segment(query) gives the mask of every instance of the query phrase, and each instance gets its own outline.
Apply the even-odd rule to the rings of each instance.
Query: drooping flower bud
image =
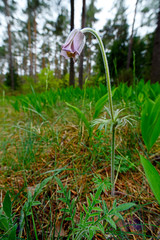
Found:
[[[62,46],[61,55],[65,57],[66,59],[73,58],[75,60],[77,56],[79,56],[81,53],[84,47],[85,43],[85,37],[83,33],[79,30],[77,29],[73,29],[69,35],[66,41]]]

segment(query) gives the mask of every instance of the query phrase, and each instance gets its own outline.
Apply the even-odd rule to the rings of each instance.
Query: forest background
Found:
[[[19,1],[11,0],[2,0],[0,6],[1,30],[0,53],[0,84],[2,90],[18,90],[22,92],[29,91],[31,85],[39,91],[42,91],[47,88],[53,88],[66,87],[70,85],[83,87],[83,85],[86,80],[88,85],[99,85],[99,83],[105,83],[104,70],[101,54],[98,47],[96,47],[97,43],[91,35],[87,35],[87,43],[84,52],[79,60],[74,64],[72,60],[68,62],[60,55],[61,47],[70,31],[75,27],[75,19],[77,19],[77,7],[78,1],[70,0],[71,1],[57,0],[53,1],[43,0],[26,0],[21,5]],[[157,0],[136,0],[132,10],[128,11],[125,0],[113,0],[110,11],[105,15],[106,24],[100,29],[96,29],[100,34],[104,43],[110,69],[111,79],[114,84],[121,82],[127,82],[129,85],[133,83],[133,68],[137,79],[151,80],[152,84],[160,80],[160,2]],[[79,25],[88,27],[97,28],[99,20],[97,17],[104,11],[100,7],[99,9],[97,0],[92,0],[88,1],[82,0],[81,7],[81,19]],[[104,0],[104,6],[107,4]]]
[[[121,0],[104,1],[96,0],[0,0],[0,157],[0,239],[6,240],[13,239],[71,239],[103,239],[160,239],[160,212],[159,205],[160,201],[159,176],[160,162],[160,95],[160,0],[135,0],[130,7],[129,1]],[[75,62],[70,58],[68,62],[61,54],[61,49],[72,28],[93,27],[100,35],[104,44],[110,71],[112,89],[106,87],[105,73],[101,55],[97,41],[90,34],[86,34],[86,45],[81,55]],[[106,105],[109,99],[109,109]],[[113,98],[113,107],[111,99],[111,94]],[[130,211],[125,214],[126,209]]]

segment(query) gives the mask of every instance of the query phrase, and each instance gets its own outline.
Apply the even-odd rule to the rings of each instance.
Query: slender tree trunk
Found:
[[[158,16],[157,27],[155,33],[154,43],[153,50],[152,60],[151,73],[151,81],[152,83],[159,82],[160,82],[160,2],[159,4],[159,11]]]
[[[7,24],[8,38],[8,44],[9,60],[9,71],[11,75],[11,86],[14,91],[15,88],[14,76],[13,71],[13,63],[12,48],[12,44],[11,29],[10,18],[10,14],[9,10],[8,1],[6,0],[4,0],[6,13],[7,20]]]
[[[132,28],[129,44],[128,54],[127,61],[127,69],[129,69],[130,65],[130,63],[132,52],[133,39],[133,35],[135,22],[137,10],[137,7],[139,0],[137,0],[135,6],[134,16],[133,19]]]
[[[42,69],[45,68],[46,65],[45,60],[45,55],[44,46],[42,44]]]
[[[31,26],[30,21],[30,17],[28,14],[28,40],[29,54],[30,61],[29,72],[30,76],[33,76],[33,57],[32,50],[31,35]]]
[[[27,57],[24,53],[23,55],[23,69],[24,75],[27,75]],[[25,53],[25,48],[24,51]]]
[[[79,72],[79,86],[82,90],[83,84],[83,66],[84,54],[84,50],[83,50],[80,56]],[[82,6],[82,17],[81,24],[81,28],[84,28],[85,27],[86,13],[86,0],[81,0],[83,1]]]
[[[74,62],[72,58],[70,60],[70,74],[69,85],[75,86],[75,79],[74,66]],[[71,18],[70,20],[71,32],[73,28],[74,30],[74,0],[70,0],[71,10]]]
[[[36,42],[37,38],[37,28],[36,17],[36,13],[34,10],[34,42],[35,56],[35,60],[34,64],[35,70],[35,76],[36,78],[37,70],[37,46]]]
[[[55,50],[54,65],[55,63],[55,78],[58,79],[58,69],[59,68],[58,64],[59,66],[56,52]]]
[[[19,67],[20,71],[20,74],[22,77],[23,73],[23,63],[22,65],[23,61],[22,62],[23,57],[22,50],[19,50],[19,55],[21,58],[21,62]]]

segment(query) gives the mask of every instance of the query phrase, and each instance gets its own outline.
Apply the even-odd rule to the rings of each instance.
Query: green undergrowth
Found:
[[[134,115],[134,123],[121,125],[116,131],[116,155],[115,159],[117,202],[110,195],[110,155],[111,151],[110,146],[111,137],[108,125],[101,130],[96,126],[91,126],[91,135],[87,127],[95,117],[109,116],[103,107],[108,105],[106,86],[102,85],[98,87],[87,87],[83,90],[76,88],[66,88],[55,91],[51,90],[39,93],[32,88],[30,94],[13,96],[7,96],[3,93],[0,99],[0,175],[0,186],[3,200],[7,192],[5,202],[12,206],[12,213],[4,209],[3,218],[6,224],[1,230],[0,234],[5,237],[1,239],[9,239],[9,234],[15,234],[15,228],[17,239],[117,239],[158,239],[158,222],[159,208],[147,183],[140,163],[139,152],[147,156],[148,153],[143,141],[140,129],[140,119],[144,103],[148,99],[154,101],[160,93],[160,85],[141,80],[135,88],[126,84],[121,84],[112,88],[114,108],[123,109],[122,118],[127,114]],[[159,139],[154,146],[150,156],[156,168],[159,169],[159,163],[158,158],[160,150]],[[122,210],[119,205],[132,202],[136,205],[123,205]],[[80,110],[73,111],[70,105]],[[129,206],[133,208],[125,213]],[[5,236],[6,228],[10,228]],[[78,238],[82,232],[83,238]],[[36,186],[41,183],[40,188]],[[21,235],[19,229],[23,230]]]

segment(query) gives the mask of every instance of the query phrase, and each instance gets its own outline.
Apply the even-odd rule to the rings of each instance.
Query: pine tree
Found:
[[[69,82],[70,86],[75,86],[75,79],[74,66],[74,62],[72,58],[70,60],[70,77]],[[74,28],[74,0],[70,0],[71,11],[70,24],[70,30],[72,31]]]
[[[94,25],[98,20],[95,15],[101,11],[101,9],[98,9],[95,5],[97,0],[91,0],[89,5],[87,6],[86,7],[86,26],[92,28],[94,28]],[[93,35],[89,34],[86,35],[87,40],[87,44],[88,46],[86,49],[85,47],[86,64],[87,68],[85,70],[87,73],[87,77],[89,80],[91,73],[91,63],[94,59],[94,55],[95,55],[93,50],[91,50],[92,48],[93,42],[92,44]]]
[[[83,50],[80,56],[79,71],[79,86],[82,90],[83,84],[83,62],[84,56],[83,57],[84,53],[84,52]],[[81,28],[84,28],[85,27],[86,17],[86,0],[82,0],[82,11],[81,24]]]
[[[28,42],[30,61],[30,74],[31,76],[35,75],[36,77],[37,69],[37,33],[38,35],[37,26],[37,17],[39,13],[41,13],[44,7],[48,7],[44,0],[27,0],[27,7],[26,12],[28,16],[27,24],[28,32]],[[34,67],[34,75],[33,72],[33,65]],[[34,55],[33,52],[33,48],[34,50]]]
[[[152,83],[159,82],[160,82],[160,3],[159,5],[159,10],[157,20],[157,27],[155,33],[154,41],[153,52],[152,60],[151,75],[151,81]]]
[[[125,0],[120,0],[115,2],[114,7],[116,9],[116,13],[115,16],[113,20],[109,19],[101,31],[103,35],[103,41],[107,51],[109,67],[110,69],[110,73],[112,78],[116,78],[117,74],[119,74],[122,70],[126,69],[127,58],[127,54],[128,34],[128,26],[126,13]],[[104,68],[102,62],[103,61],[100,52],[98,52],[97,65],[99,74],[104,75]]]
[[[127,69],[129,69],[130,65],[131,58],[132,52],[133,39],[134,35],[133,37],[134,32],[134,28],[137,11],[137,8],[139,0],[136,0],[134,14],[133,20],[131,33],[129,43],[128,53],[127,60]]]
[[[13,13],[16,9],[16,5],[15,1],[12,1],[11,3],[6,0],[2,0],[3,5],[0,5],[0,12],[4,15],[5,15],[7,22],[7,26],[8,42],[8,51],[9,59],[8,63],[9,67],[9,72],[11,79],[11,84],[12,90],[15,90],[14,72],[13,58],[12,47],[12,38],[11,27],[12,23],[11,22],[11,18],[13,17]]]

